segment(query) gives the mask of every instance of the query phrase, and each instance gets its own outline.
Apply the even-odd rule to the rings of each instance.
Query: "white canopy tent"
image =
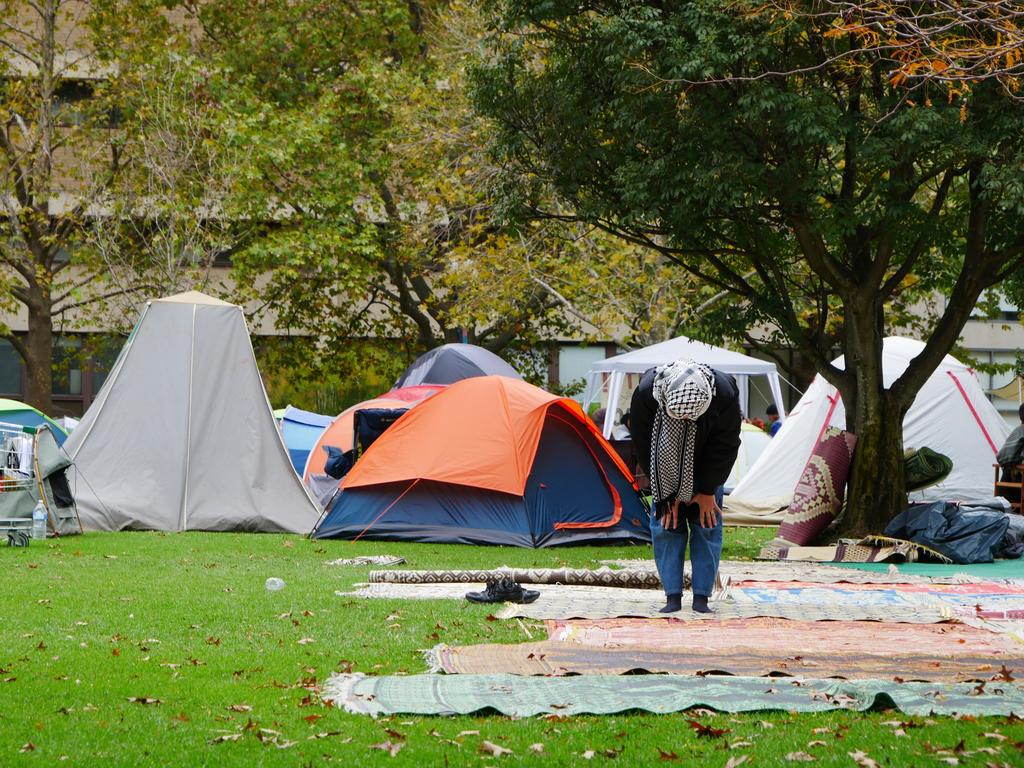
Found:
[[[998,448],[1006,441],[1010,428],[987,398],[973,371],[948,354],[919,392],[904,419],[903,440],[905,449],[927,447],[946,455],[953,461],[953,470],[943,482],[911,495],[916,501],[981,499],[992,496],[993,465]],[[792,500],[797,483],[825,427],[829,425],[845,428],[846,418],[842,400],[835,388],[818,375],[793,409],[787,421],[725,501],[725,522],[738,525],[777,525]],[[885,339],[883,353],[884,386],[890,387],[925,346],[921,341],[891,336]],[[844,357],[833,361],[838,368],[844,368]]]
[[[774,363],[758,359],[681,336],[670,340],[602,360],[593,365],[589,373],[583,401],[585,411],[605,393],[607,406],[602,432],[606,438],[611,436],[617,413],[628,409],[628,400],[641,374],[649,368],[686,358],[707,364],[714,369],[736,377],[740,392],[741,410],[746,416],[749,396],[749,379],[753,376],[765,376],[781,420],[785,415],[779,377]]]

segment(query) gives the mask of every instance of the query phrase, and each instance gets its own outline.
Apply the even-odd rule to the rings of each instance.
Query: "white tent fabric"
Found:
[[[953,461],[953,470],[943,482],[914,494],[914,500],[965,500],[991,497],[995,455],[1009,434],[1010,428],[987,398],[973,371],[948,355],[921,389],[904,420],[904,449],[927,447],[946,455]],[[819,375],[813,381],[769,446],[725,501],[725,522],[735,524],[778,525],[814,448],[827,424],[845,428],[845,412],[839,392]],[[883,354],[884,384],[890,387],[925,346],[921,341],[891,336],[885,340]],[[844,358],[835,360],[837,367],[844,368]]]
[[[310,532],[320,513],[291,466],[261,381],[241,308],[193,291],[148,303],[96,399],[64,446],[75,463],[73,488],[85,530],[182,530]]]
[[[608,406],[602,432],[607,439],[611,436],[617,413],[628,407],[628,399],[641,374],[651,367],[687,358],[704,363],[717,370],[735,376],[740,390],[741,410],[746,416],[749,387],[749,377],[754,376],[765,376],[781,419],[785,418],[780,382],[775,364],[681,336],[673,339],[599,361],[591,366],[583,399],[585,411],[605,393]]]
[[[740,437],[741,441],[736,460],[724,485],[725,492],[730,493],[748,473],[762,453],[771,445],[772,439],[765,431],[753,424],[745,422],[741,426]]]

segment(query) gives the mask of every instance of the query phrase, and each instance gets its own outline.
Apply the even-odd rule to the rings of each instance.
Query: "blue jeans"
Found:
[[[692,572],[691,580],[693,594],[708,597],[712,594],[721,555],[723,538],[722,515],[718,516],[716,526],[706,529],[701,527],[696,504],[685,514],[686,524],[673,531],[665,531],[655,516],[651,515],[651,529],[656,566],[666,595],[682,594],[686,548],[689,540]],[[723,501],[723,488],[719,487],[714,494],[720,508]]]

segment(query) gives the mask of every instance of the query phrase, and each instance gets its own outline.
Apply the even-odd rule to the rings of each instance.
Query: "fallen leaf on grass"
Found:
[[[1007,740],[1008,737],[1000,733],[996,732],[989,732],[981,734],[986,738],[993,739],[1001,742]]]
[[[848,752],[848,756],[852,758],[857,765],[863,768],[880,768],[879,764],[862,751],[858,750],[854,752]]]
[[[770,729],[774,728],[774,724],[768,721],[761,720],[763,721],[759,721],[759,724],[762,729]],[[820,732],[817,728],[815,732]],[[828,729],[823,729],[826,730]]]
[[[796,752],[791,752],[786,755],[786,760],[793,762],[811,762],[817,760],[814,756],[802,751],[798,751]]]
[[[482,754],[488,754],[496,757],[513,754],[513,750],[501,746],[487,740],[485,740],[480,743],[479,750]]]
[[[457,734],[457,738],[468,736],[478,735],[480,734],[479,730],[463,730]]]
[[[745,763],[749,760],[749,755],[740,755],[738,756],[730,757],[726,763],[724,768],[736,768],[741,765]]]
[[[317,740],[341,735],[342,731],[333,731],[331,732],[322,732],[308,736],[307,740]],[[350,743],[353,739],[350,737],[343,740],[338,743]]]
[[[236,704],[226,707],[226,711],[237,712],[250,712],[253,710],[252,706],[245,704]]]
[[[144,705],[159,705],[163,704],[163,701],[157,698],[142,696],[144,697],[127,697],[127,702],[136,703]]]
[[[827,746],[826,742],[819,740],[815,740],[807,743],[807,747],[810,748],[821,746]]]
[[[20,753],[24,753],[31,752],[36,750],[36,745],[31,742],[26,742],[19,750]]]
[[[662,761],[675,761],[679,759],[679,756],[673,751],[668,751],[658,748],[659,756]]]
[[[222,640],[218,637],[211,636],[206,638],[205,642],[208,645],[220,646]]]
[[[232,734],[225,734],[211,739],[208,743],[213,745],[222,743],[238,741],[242,735],[241,733],[234,733]]]
[[[541,743],[534,743],[529,746],[529,750],[535,753],[540,754],[544,752],[544,745]]]
[[[179,714],[173,715],[171,719],[178,722],[189,722],[190,720],[189,716],[184,712],[180,712]]]
[[[697,737],[714,738],[719,738],[730,731],[727,729],[717,729],[688,718],[687,722],[696,733]]]
[[[748,747],[752,747],[753,746],[752,742],[740,740],[729,745],[730,750]]]
[[[391,757],[395,757],[398,753],[404,747],[404,743],[399,742],[397,743],[389,741],[386,741],[381,743],[371,745],[370,749],[378,749],[389,753]]]
[[[304,637],[297,641],[297,644],[302,645],[310,644],[315,642],[314,638],[308,637]]]
[[[317,714],[312,714],[301,718],[305,721],[310,724],[314,724],[324,716]]]
[[[586,760],[591,760],[596,756],[596,752],[593,750],[587,750],[581,754],[581,757]]]

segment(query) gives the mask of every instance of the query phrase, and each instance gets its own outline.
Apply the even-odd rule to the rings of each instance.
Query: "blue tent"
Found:
[[[35,427],[44,424],[48,425],[58,445],[62,445],[67,438],[67,434],[62,427],[36,409],[22,402],[9,399],[0,399],[0,423],[11,424],[21,426]]]
[[[331,417],[302,410],[289,405],[285,410],[280,422],[282,435],[295,471],[302,477],[308,456],[321,434],[332,421]]]
[[[407,412],[373,444],[355,466],[313,536],[317,538],[361,538],[542,547],[574,543],[650,541],[648,512],[627,469],[575,402],[550,395],[527,383],[503,377],[480,377],[459,382]]]

